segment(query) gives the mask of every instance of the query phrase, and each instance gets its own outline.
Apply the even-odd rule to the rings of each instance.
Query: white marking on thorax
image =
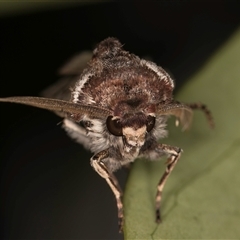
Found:
[[[73,101],[74,103],[78,103],[80,94],[82,93],[82,88],[83,88],[85,83],[88,81],[91,76],[93,76],[93,74],[92,73],[88,73],[84,75],[76,82],[76,83],[75,87],[72,93]]]
[[[173,89],[174,87],[174,82],[166,71],[152,62],[147,61],[143,59],[141,60],[141,64],[145,65],[150,69],[154,71],[160,78],[162,80],[167,84],[170,84]],[[161,72],[160,70],[161,68]]]

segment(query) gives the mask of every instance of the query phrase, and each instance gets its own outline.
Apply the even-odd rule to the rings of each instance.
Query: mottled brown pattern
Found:
[[[108,38],[99,44],[97,48],[94,51],[93,59],[89,64],[88,72],[93,72],[94,74],[84,85],[82,89],[84,93],[79,95],[79,102],[84,102],[89,95],[95,102],[96,106],[100,106],[111,109],[114,111],[119,102],[126,100],[141,100],[149,105],[158,103],[162,101],[164,96],[170,100],[172,97],[172,86],[164,81],[152,70],[142,63],[140,58],[123,50],[118,40],[112,38]],[[161,71],[160,66],[158,71]]]

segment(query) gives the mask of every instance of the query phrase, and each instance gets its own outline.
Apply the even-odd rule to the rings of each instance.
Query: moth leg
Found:
[[[167,154],[169,156],[166,163],[167,165],[166,169],[159,182],[157,187],[157,191],[155,203],[156,209],[156,222],[159,223],[161,222],[161,217],[160,208],[162,196],[162,192],[168,177],[174,168],[180,158],[182,150],[180,148],[167,145],[163,144],[158,144],[157,147],[156,151],[158,152]]]
[[[62,126],[70,137],[74,139],[79,143],[83,145],[86,149],[89,149],[90,144],[91,146],[91,141],[88,137],[86,133],[86,129],[85,129],[76,123],[66,118],[63,121],[63,126]]]
[[[185,104],[188,106],[192,109],[195,110],[200,110],[204,112],[202,113],[204,113],[211,128],[214,128],[214,123],[212,115],[210,111],[207,107],[207,106],[201,103],[191,103],[189,104]]]
[[[104,178],[110,187],[116,199],[118,212],[118,216],[119,232],[122,232],[123,226],[123,204],[121,199],[122,197],[122,191],[118,182],[118,181],[114,175],[110,172],[105,164],[102,160],[109,157],[109,151],[110,150],[106,149],[94,155],[91,159],[91,165],[98,174],[103,178]]]

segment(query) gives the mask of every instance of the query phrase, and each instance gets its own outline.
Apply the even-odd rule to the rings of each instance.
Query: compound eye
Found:
[[[155,117],[150,115],[148,115],[147,120],[147,132],[149,132],[154,128],[155,124]]]
[[[123,135],[122,131],[122,127],[119,119],[113,119],[112,120],[113,116],[109,116],[106,121],[107,128],[110,133],[116,136],[121,136]]]

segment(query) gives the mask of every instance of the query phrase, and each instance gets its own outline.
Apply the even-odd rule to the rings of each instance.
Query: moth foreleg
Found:
[[[160,208],[162,196],[162,192],[165,185],[167,179],[177,163],[180,158],[182,150],[180,148],[167,145],[163,144],[158,144],[156,151],[160,153],[164,153],[169,156],[166,163],[167,165],[167,166],[164,173],[159,182],[157,187],[156,202],[156,222],[159,223],[161,222],[161,217]]]
[[[105,164],[102,160],[109,157],[109,151],[110,150],[106,149],[94,155],[91,159],[91,165],[98,174],[103,178],[104,178],[110,187],[115,196],[117,204],[118,212],[118,217],[119,231],[122,232],[123,224],[123,210],[122,195],[122,191],[119,184],[117,179],[116,178],[109,170]]]
[[[210,111],[205,104],[199,103],[191,103],[189,104],[185,104],[188,106],[193,110],[200,110],[204,113],[211,128],[214,128],[214,123],[212,115]]]
[[[91,145],[91,141],[88,137],[86,133],[86,129],[85,129],[78,124],[66,118],[63,121],[63,127],[69,136],[74,139],[79,143],[83,145],[86,149],[89,149]]]

